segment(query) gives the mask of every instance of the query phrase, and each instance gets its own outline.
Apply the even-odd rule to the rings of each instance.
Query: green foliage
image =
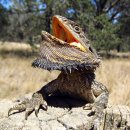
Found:
[[[97,50],[104,50],[108,52],[109,51],[113,49],[116,49],[117,45],[120,44],[120,40],[116,33],[117,28],[118,27],[113,24],[114,23],[109,22],[108,17],[106,15],[102,14],[103,15],[100,15],[96,17],[95,18],[93,21],[94,22],[91,22],[89,26],[89,31],[90,29],[89,35],[96,49],[97,47]]]

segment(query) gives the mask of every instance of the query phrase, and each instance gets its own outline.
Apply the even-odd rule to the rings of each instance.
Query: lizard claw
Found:
[[[43,105],[42,103],[42,107],[45,108],[43,109],[47,111],[48,107],[47,103],[45,101]]]
[[[91,110],[93,106],[93,104],[89,103],[84,106],[83,107],[84,110]]]
[[[89,112],[88,115],[89,116],[93,116],[95,114],[96,110],[96,107],[95,109],[94,104],[90,103],[89,103],[84,106],[83,107],[84,110],[91,110],[90,114]]]
[[[26,99],[17,105],[9,109],[8,114],[9,117],[10,115],[10,113],[14,110],[18,110],[18,112],[26,110],[25,111],[25,119],[26,121],[28,117],[30,112],[32,112],[34,109],[36,117],[38,117],[38,112],[41,105],[46,111],[47,109],[47,104],[45,100],[44,100],[42,95],[39,93],[35,93],[33,94],[31,99]]]
[[[91,110],[89,114],[88,115],[88,116],[92,116],[99,112],[100,110],[101,112],[101,108],[97,108],[99,107],[97,106],[93,103],[89,103],[84,106],[83,107],[84,110]]]

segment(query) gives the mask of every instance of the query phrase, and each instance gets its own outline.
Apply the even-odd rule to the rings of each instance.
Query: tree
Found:
[[[21,41],[26,41],[30,43],[36,43],[34,40],[40,33],[42,30],[46,30],[47,32],[51,32],[51,26],[52,16],[56,14],[62,15],[79,23],[82,27],[93,44],[98,50],[102,49],[108,52],[112,49],[122,50],[126,50],[127,46],[128,47],[130,48],[129,41],[129,31],[127,31],[127,29],[129,25],[130,18],[129,17],[130,12],[129,11],[130,4],[129,0],[30,0],[10,0],[12,3],[10,9],[7,9],[2,7],[3,12],[1,13],[2,15],[1,19],[7,21],[8,24],[1,25],[5,29],[3,32],[4,37],[6,40]],[[125,40],[125,44],[121,44],[124,42]],[[3,36],[0,37],[3,38]]]
[[[5,33],[7,26],[9,25],[8,20],[8,16],[7,9],[2,6],[4,5],[0,4],[0,28],[1,34],[0,32],[0,37],[3,37]]]
[[[93,44],[96,48],[96,49],[100,50],[104,50],[107,52],[111,50],[112,49],[116,49],[118,45],[119,43],[120,45],[120,39],[116,33],[117,29],[117,26],[111,22],[110,17],[109,15],[108,17],[108,12],[112,6],[112,5],[116,4],[116,2],[110,6],[108,6],[109,4],[107,3],[111,1],[96,0],[92,1],[80,0],[74,1],[72,0],[71,3],[73,6],[74,11],[75,9],[74,19],[78,21],[81,24],[88,36],[91,40]]]

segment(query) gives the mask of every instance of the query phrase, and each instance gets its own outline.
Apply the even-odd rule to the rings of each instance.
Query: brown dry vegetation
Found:
[[[55,78],[56,78],[59,73],[58,71],[49,72],[41,69],[33,68],[31,66],[31,62],[35,59],[34,55],[33,57],[28,57],[22,56],[23,54],[22,52],[20,57],[19,52],[18,55],[13,53],[8,53],[11,50],[12,46],[7,45],[9,47],[4,46],[0,44],[0,98],[11,98],[16,97],[16,98],[25,94],[25,93],[34,92],[38,90],[44,85],[51,80]],[[109,103],[112,104],[126,104],[130,106],[130,80],[129,82],[130,74],[130,63],[129,59],[110,59],[108,60],[103,60],[102,64],[101,64],[100,68],[97,69],[96,74],[96,79],[106,85],[110,93]],[[30,49],[20,47],[23,50],[29,51]],[[15,46],[13,46],[13,51],[19,49]],[[9,48],[8,52],[7,52],[7,48]],[[6,52],[6,54],[4,53],[2,52]]]

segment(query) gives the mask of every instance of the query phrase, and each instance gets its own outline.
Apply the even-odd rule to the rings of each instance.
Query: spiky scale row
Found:
[[[50,71],[51,70],[58,70],[67,72],[67,71],[71,72],[71,70],[79,70],[83,69],[84,71],[84,69],[88,70],[91,69],[89,70],[95,69],[99,66],[98,62],[95,60],[93,60],[93,63],[97,63],[95,64],[89,63],[85,64],[87,63],[82,63],[82,64],[71,62],[73,61],[68,62],[68,64],[52,63],[52,62],[48,60],[49,61],[42,59],[36,59],[32,64],[33,67],[36,67],[45,69]],[[99,61],[100,63],[100,60]]]

